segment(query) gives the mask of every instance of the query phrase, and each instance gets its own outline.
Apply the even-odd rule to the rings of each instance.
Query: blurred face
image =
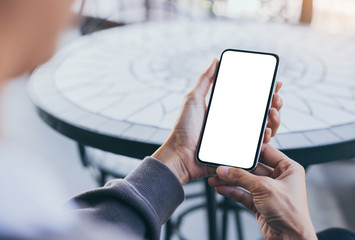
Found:
[[[56,46],[56,41],[68,18],[70,6],[73,0],[0,0],[0,60],[1,66],[5,65],[8,72],[6,77],[11,77],[33,69],[50,58],[53,54]],[[5,70],[0,67],[0,72]]]

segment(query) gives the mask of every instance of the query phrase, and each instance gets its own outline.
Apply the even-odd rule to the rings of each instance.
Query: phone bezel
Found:
[[[261,148],[264,136],[264,132],[266,127],[266,124],[268,117],[269,110],[271,105],[272,99],[276,84],[276,79],[279,63],[279,58],[277,54],[266,52],[262,52],[245,50],[233,49],[225,49],[221,54],[218,66],[216,71],[216,75],[212,86],[211,93],[208,103],[207,110],[204,119],[203,124],[199,138],[196,152],[195,157],[198,163],[207,166],[216,167],[221,166],[225,166],[244,169],[248,171],[252,171],[256,168],[259,158]],[[262,125],[258,143],[257,150],[255,154],[254,161],[252,167],[248,168],[244,168],[236,166],[207,162],[203,161],[199,158],[199,154],[202,140],[210,108],[211,102],[213,97],[215,86],[217,82],[218,75],[221,63],[222,63],[224,53],[229,51],[255,54],[268,55],[275,57],[276,61],[272,82],[270,88],[267,104]]]

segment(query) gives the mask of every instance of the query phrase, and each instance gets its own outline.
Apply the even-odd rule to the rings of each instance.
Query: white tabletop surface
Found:
[[[271,23],[260,23],[225,21],[205,21],[203,22],[171,22],[139,24],[116,28],[79,38],[57,53],[51,61],[36,70],[30,81],[29,90],[33,100],[38,107],[61,120],[86,130],[120,138],[159,144],[163,143],[169,135],[179,112],[184,95],[192,88],[199,76],[208,66],[214,57],[218,58],[221,52],[227,48],[272,52],[280,55],[280,67],[277,79],[284,83],[281,94],[285,104],[281,112],[282,123],[277,136],[272,141],[272,145],[284,149],[304,148],[343,142],[355,139],[355,40],[314,31],[306,26]]]

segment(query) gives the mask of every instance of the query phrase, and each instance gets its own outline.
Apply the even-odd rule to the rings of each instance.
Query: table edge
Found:
[[[105,135],[98,132],[95,132],[75,126],[55,117],[39,107],[35,106],[37,112],[42,120],[46,122],[49,126],[58,132],[75,141],[86,146],[89,146],[101,149],[101,150],[134,158],[142,159],[146,156],[150,156],[153,152],[161,146],[160,144],[140,142],[112,136]],[[302,148],[291,148],[285,149],[279,148],[282,152],[302,165],[302,166],[307,167],[310,165],[329,162],[340,159],[349,159],[355,157],[355,139],[347,141],[317,146],[313,146]]]

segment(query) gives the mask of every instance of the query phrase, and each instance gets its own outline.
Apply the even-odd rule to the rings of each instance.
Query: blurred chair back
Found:
[[[175,0],[107,0],[103,1],[97,0],[80,0],[78,10],[80,17],[80,29],[82,34],[84,35],[101,30],[109,28],[123,26],[127,24],[168,18],[175,12],[174,5]]]

